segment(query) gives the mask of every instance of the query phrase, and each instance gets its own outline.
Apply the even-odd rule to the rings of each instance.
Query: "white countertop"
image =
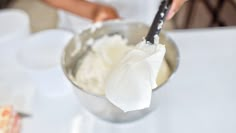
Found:
[[[175,77],[171,82],[168,89],[163,90],[163,101],[161,109],[161,132],[164,133],[236,133],[236,60],[235,62],[236,55],[236,27],[225,28],[219,29],[179,31],[171,33],[170,36],[174,39],[178,46],[181,54],[180,65]]]
[[[60,97],[49,98],[38,95],[35,98],[34,111],[33,116],[24,120],[23,127],[23,133],[81,133],[72,131],[71,126],[72,128],[73,119],[77,116],[77,123],[82,133],[103,133],[107,132],[111,133],[128,133],[132,132],[141,133],[210,133],[236,133],[236,127],[236,60],[236,27],[230,27],[226,28],[209,29],[197,30],[176,31],[169,33],[171,37],[178,45],[180,52],[180,64],[176,74],[166,88],[161,90],[163,95],[160,108],[155,112],[144,119],[130,124],[122,125],[113,125],[99,120],[95,120],[91,115],[84,112],[72,92]]]

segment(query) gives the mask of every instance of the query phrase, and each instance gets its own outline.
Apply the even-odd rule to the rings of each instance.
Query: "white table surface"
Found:
[[[212,29],[206,30],[184,31],[174,32],[169,35],[174,39],[178,46],[181,54],[180,65],[175,77],[172,81],[168,89],[164,90],[161,117],[162,122],[161,123],[162,133],[236,133],[236,64],[236,27],[230,27],[226,29]]]
[[[35,103],[33,109],[34,111],[32,117],[23,120],[23,133],[103,133],[107,132],[111,133],[128,133],[132,132],[141,133],[211,133],[236,133],[236,60],[236,27],[230,27],[228,28],[224,28],[197,30],[176,31],[169,34],[179,47],[180,53],[180,64],[177,72],[175,76],[168,85],[167,89],[162,89],[162,99],[160,108],[155,112],[144,119],[131,124],[121,125],[114,125],[95,119],[89,114],[83,111],[76,98],[72,92],[59,97],[50,98],[37,95],[34,100]],[[81,130],[76,132],[72,130],[73,125]],[[72,124],[75,118],[78,118],[76,124]]]

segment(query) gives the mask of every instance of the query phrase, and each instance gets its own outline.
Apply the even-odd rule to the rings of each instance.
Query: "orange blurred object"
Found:
[[[97,4],[96,11],[93,15],[93,21],[96,22],[107,21],[105,20],[119,19],[119,15],[115,9],[109,6],[101,5]]]
[[[20,116],[16,113],[18,112],[15,112],[11,106],[6,106],[4,107],[0,107],[0,133],[20,133],[20,126],[21,121]]]

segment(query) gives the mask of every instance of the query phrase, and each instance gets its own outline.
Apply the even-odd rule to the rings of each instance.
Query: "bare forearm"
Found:
[[[98,4],[89,2],[82,0],[43,0],[47,3],[52,6],[57,7],[55,8],[60,8],[71,12],[83,17],[90,19],[94,19],[94,14],[95,14],[98,7]]]

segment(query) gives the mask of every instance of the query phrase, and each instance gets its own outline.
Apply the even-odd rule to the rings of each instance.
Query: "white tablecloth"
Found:
[[[176,31],[169,34],[173,40],[177,43],[180,51],[180,64],[176,74],[169,84],[167,89],[161,90],[163,94],[160,108],[154,113],[150,115],[143,120],[135,122],[131,124],[122,125],[113,125],[94,119],[91,115],[81,111],[81,107],[73,94],[69,94],[56,98],[47,98],[40,96],[35,97],[34,112],[33,116],[24,120],[23,127],[23,133],[76,133],[72,130],[73,120],[77,115],[77,126],[81,131],[92,133],[103,133],[107,132],[111,133],[129,133],[127,132],[146,133],[236,133],[236,60],[236,27],[230,27],[228,28],[224,28],[196,30]]]
[[[224,29],[219,29],[180,31],[171,33],[170,36],[174,39],[178,46],[181,54],[180,65],[175,77],[172,81],[168,89],[164,90],[161,116],[160,120],[162,121],[160,127],[162,133],[235,133],[236,131],[236,77],[236,60],[235,62],[236,54],[236,27],[231,27]]]

